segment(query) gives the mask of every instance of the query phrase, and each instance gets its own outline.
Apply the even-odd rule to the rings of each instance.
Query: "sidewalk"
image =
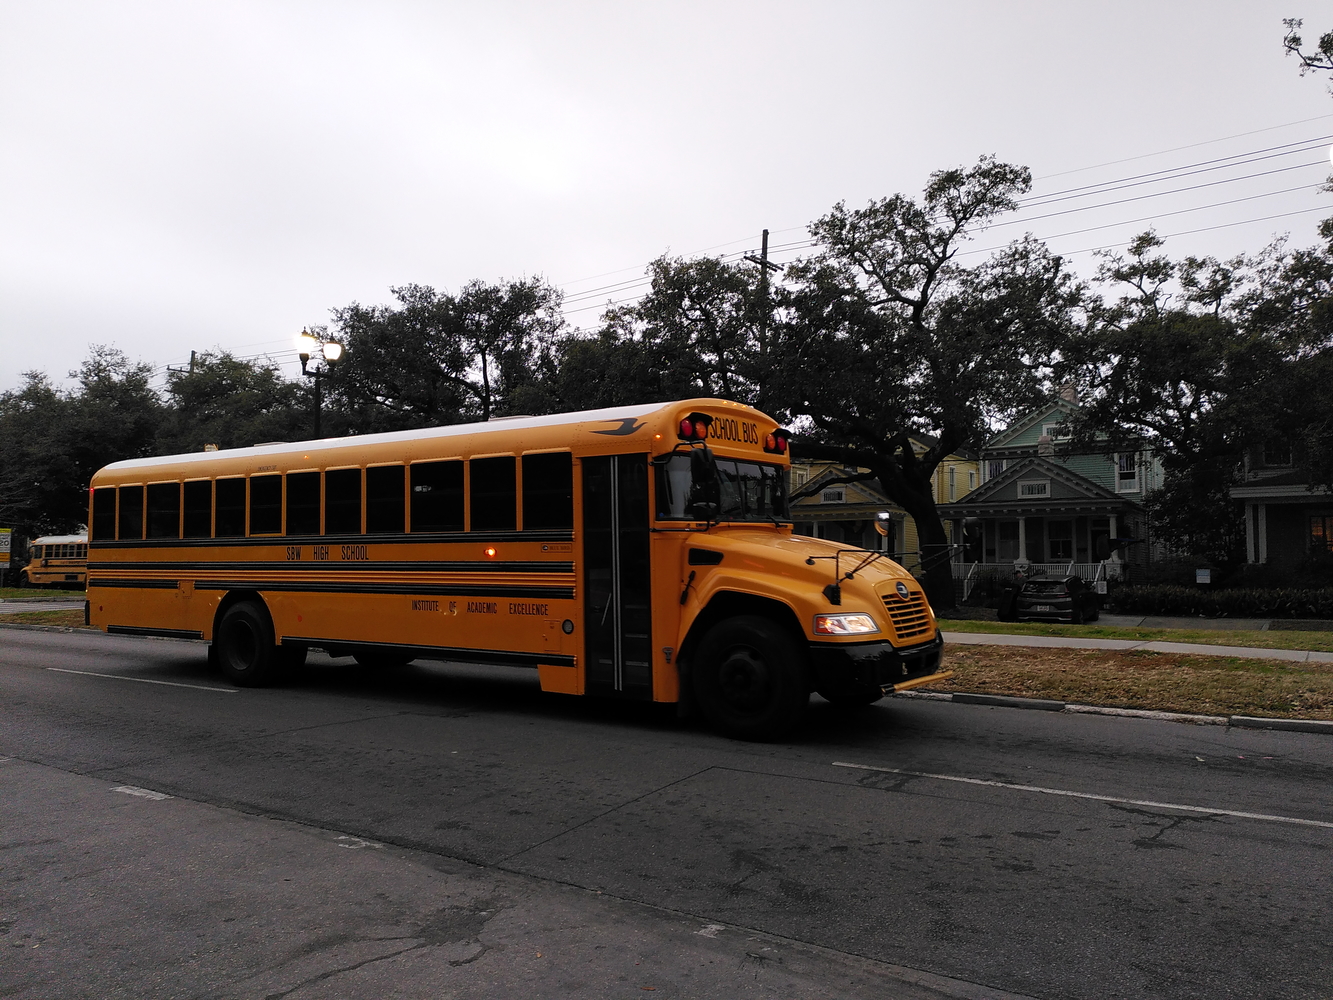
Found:
[[[943,635],[945,642],[958,644],[1118,650],[1140,650],[1156,652],[1283,660],[1299,662],[1333,662],[1333,653],[1284,649],[1274,649],[1160,641],[1017,635],[944,631]]]

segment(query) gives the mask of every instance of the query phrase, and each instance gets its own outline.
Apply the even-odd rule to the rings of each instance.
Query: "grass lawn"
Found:
[[[1078,625],[939,619],[939,627],[945,631],[991,634],[1058,636],[1085,638],[1125,639],[1140,641],[1166,641],[1215,645],[1333,652],[1333,631],[1275,631],[1154,628],[1107,626],[1096,624]]]
[[[1093,705],[1213,715],[1234,715],[1333,720],[1333,663],[1306,663],[1170,653],[994,646],[945,646],[944,667],[955,671],[954,677],[933,689],[938,690],[1043,698]]]
[[[32,624],[71,627],[90,627],[84,625],[84,613],[82,609],[73,609],[64,611],[53,611],[0,614],[0,623]]]
[[[27,598],[38,598],[54,600],[84,600],[86,596],[86,590],[67,590],[51,588],[32,588],[0,587],[0,599]]]

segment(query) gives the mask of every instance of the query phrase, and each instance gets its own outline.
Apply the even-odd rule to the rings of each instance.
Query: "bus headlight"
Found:
[[[814,633],[825,635],[842,635],[876,633],[881,630],[869,614],[850,614],[824,615],[820,614],[814,617]]]

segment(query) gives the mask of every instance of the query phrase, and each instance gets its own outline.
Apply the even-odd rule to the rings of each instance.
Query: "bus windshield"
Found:
[[[771,521],[788,519],[788,511],[784,468],[778,465],[717,457],[716,465],[720,482],[720,510],[708,519],[731,521]],[[657,485],[658,519],[701,520],[690,508],[697,502],[704,499],[703,488],[692,479],[690,455],[677,453],[672,455],[658,466]]]

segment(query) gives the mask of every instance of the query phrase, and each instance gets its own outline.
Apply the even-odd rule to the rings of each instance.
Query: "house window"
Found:
[[[985,465],[986,479],[988,481],[997,477],[1005,471],[1006,464],[1006,460],[1002,459],[988,460]]]
[[[1292,465],[1292,454],[1290,441],[1282,437],[1275,437],[1265,442],[1262,447],[1262,462],[1264,466],[1273,467],[1284,467]]]
[[[1116,492],[1135,492],[1140,490],[1138,452],[1118,453],[1116,459],[1117,472],[1116,477]]]
[[[1017,521],[1002,521],[997,523],[997,559],[1001,562],[1011,562],[1017,560],[1019,556],[1019,525]]]
[[[1019,482],[1019,498],[1044,498],[1050,496],[1050,480],[1028,480]]]
[[[821,499],[821,503],[840,503],[845,502],[845,488],[839,487],[822,490]]]
[[[1074,557],[1073,532],[1073,521],[1047,521],[1047,535],[1049,559],[1054,562],[1072,561]]]
[[[952,501],[956,499],[956,467],[950,466],[948,470],[948,488],[949,500]]]
[[[976,471],[968,471],[968,488],[969,492],[975,489],[976,485]]]
[[[1042,433],[1050,437],[1052,442],[1067,441],[1071,438],[1071,430],[1069,424],[1061,422],[1049,422],[1043,424]]]
[[[1310,517],[1310,547],[1313,554],[1333,553],[1333,515],[1318,515]]]

